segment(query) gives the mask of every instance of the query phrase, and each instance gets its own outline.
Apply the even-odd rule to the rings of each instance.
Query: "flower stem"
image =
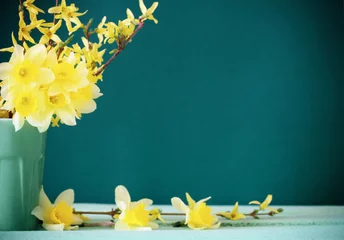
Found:
[[[53,25],[57,24],[56,23],[56,15],[57,15],[55,12],[54,16]],[[56,0],[56,2],[55,6],[58,7],[59,3],[59,0]]]
[[[121,44],[119,44],[118,48],[111,58],[93,75],[97,76],[100,75],[108,66],[125,48],[126,46],[133,38],[144,26],[144,22],[140,19],[139,20],[139,24],[138,26],[132,34],[133,35],[130,35],[128,39]]]
[[[112,217],[120,212],[120,210],[118,209],[112,209],[111,211],[105,212],[101,212],[85,211],[74,211],[74,214],[81,214],[96,215],[108,215]]]

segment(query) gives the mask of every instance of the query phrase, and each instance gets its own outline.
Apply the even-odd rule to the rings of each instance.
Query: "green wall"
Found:
[[[344,166],[344,98],[344,45],[343,2],[326,0],[211,0],[161,0],[156,15],[160,24],[147,24],[145,28],[107,71],[100,86],[104,95],[98,102],[98,110],[91,115],[84,117],[75,128],[65,127],[50,130],[44,181],[46,191],[53,197],[66,188],[75,188],[77,202],[113,202],[113,189],[119,184],[127,185],[134,198],[150,197],[157,203],[168,203],[172,196],[182,196],[186,190],[197,199],[212,195],[211,204],[232,204],[238,200],[243,205],[254,199],[263,200],[266,194],[273,193],[275,204],[344,204],[342,189]],[[104,15],[113,20],[125,17],[125,11],[128,6],[135,12],[139,12],[137,0],[75,0],[82,10],[89,9],[89,15],[99,22]],[[10,44],[9,36],[16,23],[16,4],[9,5],[1,18],[7,15],[8,25],[4,26],[1,37],[1,47]],[[49,1],[53,6],[55,0],[37,0],[46,10]],[[1,60],[7,60],[7,55],[2,55]],[[153,2],[146,0],[147,6]]]

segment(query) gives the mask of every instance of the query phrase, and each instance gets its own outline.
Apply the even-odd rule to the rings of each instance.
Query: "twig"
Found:
[[[140,21],[138,26],[131,36],[125,41],[124,42],[123,44],[119,44],[118,48],[112,57],[93,75],[97,76],[101,74],[115,58],[124,50],[126,46],[133,38],[144,26],[144,22],[140,20],[138,21]]]
[[[81,214],[85,215],[83,214],[94,215],[107,215],[112,216],[112,217],[120,212],[120,210],[118,209],[112,209],[111,211],[105,212],[101,212],[85,211],[74,211],[74,214]]]

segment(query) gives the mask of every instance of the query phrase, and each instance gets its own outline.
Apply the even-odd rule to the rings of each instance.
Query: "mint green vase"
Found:
[[[45,155],[46,133],[41,133],[35,128],[26,123],[20,131],[15,132],[13,124],[11,119],[0,119],[0,231],[29,230],[34,230],[37,226],[37,221],[35,217],[31,215],[31,211],[38,205],[39,199],[39,194],[42,184],[43,172]]]

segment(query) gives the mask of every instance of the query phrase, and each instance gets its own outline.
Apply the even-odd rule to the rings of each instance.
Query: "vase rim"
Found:
[[[12,121],[14,119],[10,118],[0,118],[0,121]]]

